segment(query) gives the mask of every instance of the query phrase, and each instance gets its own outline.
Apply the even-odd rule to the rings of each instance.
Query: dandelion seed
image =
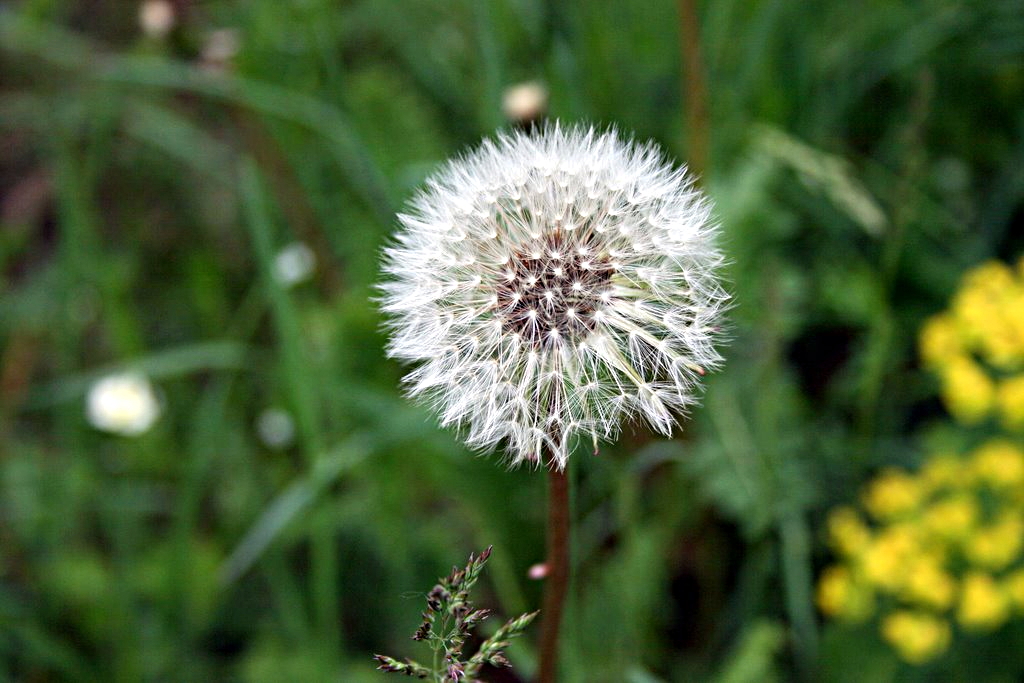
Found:
[[[86,401],[86,414],[89,421],[96,429],[126,436],[137,436],[147,431],[161,414],[159,402],[149,381],[144,375],[134,373],[105,376],[98,380],[90,387]]]
[[[502,135],[443,167],[411,202],[394,243],[385,250],[382,304],[389,318],[391,356],[418,365],[406,378],[410,394],[432,404],[444,424],[464,427],[469,446],[488,449],[505,444],[513,464],[551,459],[563,469],[575,439],[614,440],[624,421],[639,417],[660,433],[669,434],[677,416],[696,400],[699,377],[722,362],[714,347],[720,314],[728,299],[716,276],[723,259],[715,244],[717,232],[709,204],[683,169],[673,167],[656,147],[624,140],[616,133],[554,125],[532,135],[520,132]]]

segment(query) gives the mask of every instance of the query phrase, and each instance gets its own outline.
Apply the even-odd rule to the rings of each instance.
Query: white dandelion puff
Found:
[[[90,386],[86,400],[86,414],[89,421],[96,429],[126,436],[137,436],[149,430],[161,413],[160,404],[149,380],[143,375],[135,373],[126,373],[106,376],[99,379]]]
[[[416,365],[405,378],[409,394],[431,403],[443,424],[463,428],[469,446],[486,450],[505,444],[513,464],[549,459],[563,469],[575,439],[614,440],[624,422],[640,417],[660,433],[669,435],[679,415],[695,402],[700,377],[723,360],[715,348],[719,318],[728,298],[716,275],[723,259],[715,244],[717,232],[709,203],[683,168],[674,167],[653,144],[641,145],[610,132],[552,126],[536,134],[504,133],[439,169],[410,203],[392,245],[385,249],[382,305],[390,330],[389,355]]]

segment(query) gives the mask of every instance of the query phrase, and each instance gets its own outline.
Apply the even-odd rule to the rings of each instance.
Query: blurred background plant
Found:
[[[399,394],[400,368],[384,360],[371,288],[396,209],[433,166],[515,117],[614,123],[698,166],[722,221],[735,301],[727,363],[681,435],[669,442],[637,430],[599,456],[574,458],[576,594],[566,618],[564,664],[568,681],[1013,680],[1022,676],[1020,618],[1008,588],[1021,559],[1004,545],[1021,523],[1020,487],[980,474],[984,453],[1020,451],[1017,427],[1011,366],[1003,365],[995,322],[1013,303],[979,305],[975,299],[1021,277],[1008,265],[985,265],[954,295],[962,274],[991,258],[1010,265],[1024,252],[1024,16],[1014,0],[839,3],[650,1],[218,0],[20,0],[0,5],[0,676],[17,681],[378,681],[370,653],[405,650],[418,622],[422,586],[472,548],[496,547],[477,597],[503,620],[537,607],[540,587],[526,573],[543,555],[543,478],[471,455]],[[971,523],[992,525],[994,559],[951,538],[931,567],[930,604],[882,584],[852,614],[868,621],[821,623],[814,601],[838,617],[837,572],[864,566],[864,554],[831,555],[839,518],[865,525],[867,549],[919,533],[936,505],[942,515],[978,506]],[[527,632],[493,680],[530,680],[536,644]],[[941,485],[926,478],[944,463],[964,474]],[[927,322],[950,302],[949,323]]]
[[[850,622],[863,622],[877,611],[880,633],[909,664],[923,664],[937,659],[950,650],[954,624],[957,629],[955,653],[965,660],[960,666],[973,666],[990,676],[997,667],[1011,678],[1024,668],[1024,658],[1014,645],[1024,633],[1020,624],[1012,623],[1000,634],[1001,628],[1024,617],[1024,451],[1011,442],[995,439],[984,443],[965,457],[942,453],[927,460],[916,475],[900,469],[886,469],[868,484],[861,503],[875,527],[870,527],[859,513],[848,507],[839,507],[829,516],[829,535],[842,563],[824,569],[818,588],[818,601],[823,613]],[[1003,661],[976,663],[977,639],[991,633],[1005,637]]]
[[[997,261],[991,261],[971,270],[967,273],[948,311],[929,318],[921,334],[920,345],[922,360],[940,376],[942,401],[956,420],[968,425],[977,424],[995,416],[1005,430],[1024,432],[1024,258],[1014,268]]]
[[[867,484],[859,502],[866,516],[850,506],[839,506],[828,515],[828,539],[840,562],[823,570],[818,586],[818,604],[825,614],[852,625],[874,617],[882,636],[905,662],[922,666],[930,677],[952,669],[965,678],[1014,680],[1024,672],[1024,655],[1016,645],[1024,635],[1024,452],[1020,436],[1024,428],[1024,396],[1018,388],[1024,378],[1024,259],[1015,270],[1000,261],[990,261],[966,272],[948,310],[926,320],[918,340],[923,361],[939,375],[942,401],[958,425],[932,424],[923,437],[932,449],[945,449],[928,456],[914,474],[901,468],[886,467]],[[965,457],[956,449],[973,448]]]

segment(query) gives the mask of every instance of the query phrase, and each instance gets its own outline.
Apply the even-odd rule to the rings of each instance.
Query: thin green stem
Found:
[[[818,637],[814,614],[812,589],[813,579],[811,568],[810,534],[806,521],[798,511],[784,512],[778,524],[783,582],[785,587],[785,605],[792,627],[794,652],[800,679],[806,681],[818,680],[818,673],[816,669]]]
[[[432,642],[433,656],[431,669],[434,675],[436,683],[442,680],[439,668],[440,653],[443,647],[443,638],[432,637]],[[444,616],[442,617],[441,634],[446,632]]]

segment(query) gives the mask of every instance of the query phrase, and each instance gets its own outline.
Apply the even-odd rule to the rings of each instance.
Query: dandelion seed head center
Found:
[[[510,257],[505,277],[498,283],[494,308],[502,322],[505,332],[517,335],[522,341],[535,347],[583,339],[595,327],[597,307],[611,300],[610,285],[614,270],[607,257],[591,255],[590,247],[572,245],[564,232],[556,229],[516,248]]]

